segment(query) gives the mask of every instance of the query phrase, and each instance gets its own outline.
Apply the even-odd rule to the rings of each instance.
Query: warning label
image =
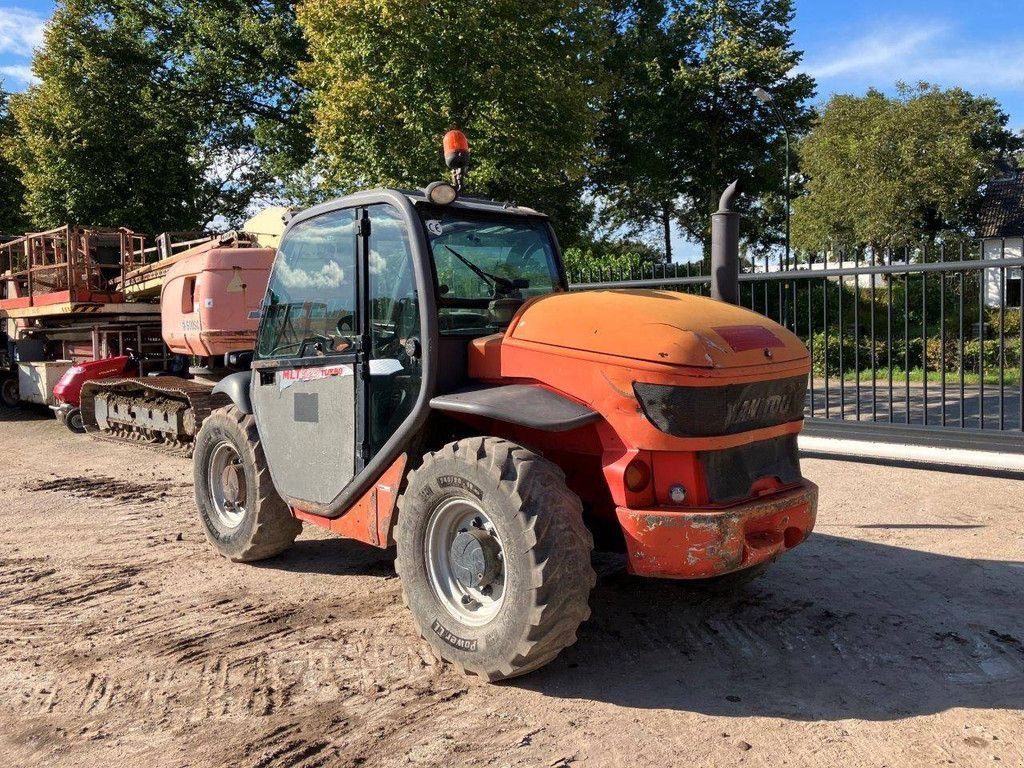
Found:
[[[342,365],[282,370],[279,381],[279,388],[283,390],[298,382],[308,382],[338,376],[352,375],[353,371],[350,367]]]

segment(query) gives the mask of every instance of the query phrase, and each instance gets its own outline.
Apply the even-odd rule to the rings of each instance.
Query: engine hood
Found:
[[[706,298],[669,291],[649,290],[597,290],[552,294],[528,303],[508,333],[514,339],[565,348],[672,365],[702,368],[731,368],[790,362],[808,359],[808,352],[798,337],[764,316],[743,308]]]

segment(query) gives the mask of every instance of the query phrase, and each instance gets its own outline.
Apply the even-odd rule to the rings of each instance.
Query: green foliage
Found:
[[[788,0],[696,0],[659,2],[633,0],[616,16],[616,37],[604,60],[612,83],[596,141],[600,158],[593,175],[599,192],[608,202],[604,217],[634,233],[656,224],[663,229],[673,220],[692,238],[708,242],[711,217],[723,188],[741,176],[749,199],[761,200],[748,211],[743,233],[751,244],[780,242],[785,155],[780,115],[794,133],[809,126],[811,113],[803,103],[815,93],[811,77],[793,71],[802,55],[792,48],[792,3]],[[764,87],[774,95],[777,113],[755,100],[754,87]]]
[[[41,83],[11,98],[11,107],[23,139],[13,156],[23,173],[27,190],[26,207],[35,227],[47,228],[68,222],[105,225],[123,225],[151,232],[164,222],[171,228],[190,228],[199,223],[200,212],[194,202],[205,193],[201,169],[190,162],[190,154],[196,144],[186,121],[177,119],[152,80],[162,62],[133,19],[102,17],[84,2],[71,1],[58,8],[47,30],[45,47],[34,57],[34,71]]]
[[[152,15],[149,25],[173,74],[162,85],[173,90],[181,112],[194,114],[202,140],[202,163],[216,188],[212,209],[235,225],[245,218],[251,201],[288,195],[285,186],[308,162],[313,149],[309,131],[310,116],[295,75],[306,54],[306,44],[295,16],[295,3],[290,0],[160,0],[116,0],[133,12],[136,7],[147,8]]]
[[[1005,336],[1019,336],[1021,331],[1022,308],[1018,307],[1006,307],[1002,323],[1002,331]],[[1000,310],[995,308],[987,310],[987,325],[990,335],[997,336],[1000,332]]]
[[[572,242],[589,213],[581,202],[587,156],[602,86],[598,60],[605,38],[604,14],[599,4],[566,2],[524,3],[507,0],[467,0],[458,4],[433,0],[308,0],[299,6],[298,16],[309,42],[310,62],[301,68],[300,79],[308,86],[315,121],[313,131],[322,160],[322,184],[331,191],[378,186],[421,187],[442,175],[441,137],[452,126],[466,131],[475,156],[468,184],[471,193],[529,204],[553,215],[563,241]]]
[[[17,141],[17,129],[8,109],[8,96],[0,87],[0,233],[19,234],[28,226],[22,212],[25,192],[19,169],[5,158],[13,150]]]
[[[641,272],[649,272],[652,265],[663,262],[661,253],[646,244],[634,241],[590,240],[564,249],[563,256],[567,273],[571,281],[577,278],[588,279],[592,276],[596,279],[605,274],[619,275],[636,273],[639,278]]]
[[[32,66],[41,83],[12,98],[11,107],[21,138],[7,154],[22,171],[27,192],[26,209],[37,228],[69,222],[127,226],[143,232],[195,228],[223,215],[232,224],[241,219],[253,196],[267,194],[273,187],[276,157],[285,155],[281,148],[298,146],[288,126],[297,94],[288,79],[303,48],[288,4],[271,0],[247,4],[230,0],[65,0],[59,4]]]
[[[998,339],[969,339],[964,342],[962,359],[958,338],[947,337],[944,352],[941,338],[913,336],[908,339],[896,337],[889,346],[884,338],[876,340],[873,346],[868,336],[855,337],[847,332],[841,338],[837,331],[815,333],[808,344],[812,351],[812,371],[815,376],[822,377],[827,373],[830,377],[871,370],[873,361],[876,372],[892,370],[902,372],[912,370],[943,371],[948,374],[959,374],[962,368],[965,373],[998,372],[1002,356],[1004,369],[1019,369],[1021,360],[1020,338],[1006,338],[1001,347]],[[925,360],[922,353],[925,349],[927,353]]]
[[[968,231],[973,227],[981,184],[993,175],[999,159],[1019,148],[1022,140],[1007,129],[1008,118],[994,100],[974,96],[960,88],[941,90],[923,83],[914,88],[899,84],[897,97],[891,99],[873,88],[863,97],[834,95],[800,146],[802,171],[809,177],[805,194],[794,206],[794,243],[810,251],[832,242],[886,246],[920,242],[922,238],[945,230]]]
[[[1011,338],[1005,340],[1001,347],[998,339],[973,340],[965,342],[963,364],[964,370],[975,371],[979,370],[979,365],[983,365],[986,371],[999,369],[1001,357],[1004,368],[1020,368],[1021,346],[1019,338]],[[929,365],[930,369],[938,370],[937,359],[930,356]],[[947,354],[947,370],[953,370],[957,368],[950,368],[949,356]]]

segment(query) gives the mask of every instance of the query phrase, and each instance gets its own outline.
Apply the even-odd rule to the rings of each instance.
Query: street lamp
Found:
[[[790,176],[790,138],[788,126],[777,106],[772,94],[760,87],[756,87],[753,92],[754,96],[762,103],[768,106],[773,112],[783,129],[785,140],[785,208],[786,224],[785,247],[785,268],[789,270],[790,262],[790,216],[791,196],[790,187],[791,183]]]

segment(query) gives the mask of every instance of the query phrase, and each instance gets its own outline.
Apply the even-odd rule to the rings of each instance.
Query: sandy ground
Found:
[[[307,530],[288,554],[258,566],[234,565],[216,556],[203,539],[192,506],[189,461],[75,437],[51,420],[23,413],[0,422],[0,760],[3,765],[280,766],[846,765],[1024,765],[1024,483],[1013,480],[807,459],[803,469],[822,489],[817,533],[760,580],[732,596],[711,598],[683,584],[631,579],[615,558],[601,558],[591,621],[581,629],[579,642],[546,669],[512,683],[490,686],[437,663],[412,631],[389,554]]]

